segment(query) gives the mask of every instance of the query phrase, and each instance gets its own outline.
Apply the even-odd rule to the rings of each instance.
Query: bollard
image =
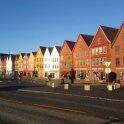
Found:
[[[112,84],[108,84],[107,87],[108,91],[110,91],[114,90],[114,88]]]
[[[84,84],[84,90],[86,91],[90,91],[90,84],[86,83],[88,84]]]
[[[64,85],[64,89],[67,90],[71,89],[71,84],[67,83],[65,84]]]

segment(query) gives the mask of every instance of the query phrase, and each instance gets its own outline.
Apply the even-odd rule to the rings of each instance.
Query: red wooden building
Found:
[[[60,53],[60,77],[64,75],[66,77],[68,77],[69,73],[73,67],[72,62],[73,64],[72,57],[72,51],[74,47],[75,43],[76,42],[65,40],[61,48]]]
[[[100,26],[98,29],[98,30],[90,46],[91,50],[91,63],[92,61],[91,68],[91,80],[94,80],[94,82],[100,81],[101,82],[106,79],[105,68],[106,68],[105,63],[106,62],[112,61],[111,60],[111,56],[110,52],[111,48],[111,45],[116,35],[117,35],[118,29],[113,28],[104,26]]]
[[[111,77],[114,77],[113,80],[118,81],[120,81],[121,85],[124,85],[124,22],[123,22],[114,41],[112,45],[111,54],[112,54],[111,59],[111,69],[114,76]]]
[[[91,66],[90,61],[90,51],[89,47],[93,39],[93,36],[89,35],[79,34],[79,35],[77,39],[76,43],[73,50],[73,67],[76,72],[76,79],[82,79],[89,80],[90,78],[90,64]]]

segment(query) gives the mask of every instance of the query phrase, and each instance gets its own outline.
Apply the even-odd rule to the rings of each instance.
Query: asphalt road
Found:
[[[29,124],[27,123],[34,124],[40,123],[47,124],[52,124],[50,123],[57,124],[64,124],[66,123],[75,124],[79,123],[84,124],[90,124],[88,123],[97,124],[124,124],[124,102],[118,101],[114,101],[102,99],[99,99],[99,97],[95,97],[87,96],[76,94],[76,90],[74,94],[68,93],[71,91],[63,91],[62,93],[62,87],[60,87],[60,91],[59,93],[59,89],[52,89],[49,87],[45,85],[28,83],[20,83],[16,81],[10,81],[6,80],[0,82],[0,119],[2,123],[12,123]]]

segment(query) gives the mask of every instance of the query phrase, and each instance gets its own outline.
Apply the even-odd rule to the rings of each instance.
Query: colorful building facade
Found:
[[[61,48],[60,53],[60,77],[64,76],[67,77],[68,77],[70,72],[73,67],[73,66],[72,51],[74,47],[75,43],[76,42],[65,40]]]
[[[37,54],[36,52],[35,65],[34,69],[35,67],[35,72],[36,72],[39,78],[43,78],[44,76],[44,55],[46,48],[47,47],[40,46],[38,49]]]
[[[98,81],[103,82],[105,79],[106,81],[106,77],[105,68],[106,70],[105,62],[110,62],[111,60],[111,46],[114,39],[117,34],[118,30],[118,29],[113,28],[104,26],[100,26],[98,29],[98,30],[90,46],[91,54],[91,80],[95,82],[100,82]]]
[[[91,66],[90,57],[90,51],[89,47],[93,39],[93,36],[89,35],[79,34],[78,38],[77,39],[76,43],[73,50],[73,67],[76,72],[76,79],[79,79],[90,80],[90,71],[91,67],[90,64]]]
[[[124,22],[123,22],[114,41],[112,45],[111,52],[111,65],[110,67],[112,71],[112,76],[114,77],[113,81],[114,79],[114,82],[118,82],[118,80],[121,84],[122,85],[124,86]]]

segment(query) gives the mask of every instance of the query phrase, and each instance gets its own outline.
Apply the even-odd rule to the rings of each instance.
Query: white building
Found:
[[[15,56],[13,55],[9,55],[8,57],[7,55],[6,64],[6,74],[10,75],[10,74],[14,73],[14,67],[15,63],[14,65],[15,61]]]
[[[8,74],[8,75],[12,74],[12,60],[11,55],[9,56],[7,56],[6,63],[6,74]]]
[[[54,46],[51,54],[51,65],[50,63],[51,68],[50,73],[52,76],[52,78],[59,79],[59,75],[60,61],[60,55],[59,54],[61,47],[57,46]]]
[[[44,77],[48,77],[49,74],[50,76],[51,64],[51,53],[53,48],[51,47],[47,47],[49,48],[46,48],[44,55]]]

